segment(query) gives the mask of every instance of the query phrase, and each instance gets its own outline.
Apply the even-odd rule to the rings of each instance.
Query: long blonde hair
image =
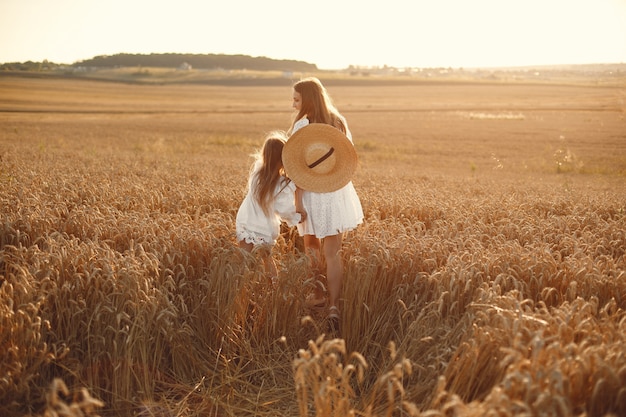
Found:
[[[276,197],[275,191],[278,185],[283,181],[287,181],[284,175],[284,170],[282,160],[282,151],[287,139],[285,132],[281,131],[273,131],[267,135],[262,148],[256,155],[256,162],[253,169],[255,169],[251,183],[252,192],[254,198],[268,217],[271,213],[271,208]]]
[[[301,95],[301,107],[299,111],[296,115],[289,132],[292,132],[294,123],[306,116],[310,123],[325,123],[333,126],[346,133],[347,129],[347,125],[344,118],[335,107],[326,89],[318,79],[314,77],[307,77],[297,82],[293,85],[293,89]]]

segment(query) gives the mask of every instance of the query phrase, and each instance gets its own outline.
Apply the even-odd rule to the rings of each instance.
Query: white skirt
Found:
[[[360,200],[352,183],[352,181],[342,188],[336,191],[328,193],[319,193],[303,191],[302,199],[304,208],[307,214],[306,220],[302,223],[298,224],[297,228],[300,236],[309,235],[314,235],[318,238],[334,235],[355,229],[358,225],[362,223],[364,216]]]

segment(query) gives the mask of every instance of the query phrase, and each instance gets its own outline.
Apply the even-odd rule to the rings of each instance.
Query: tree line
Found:
[[[222,69],[229,70],[244,69],[264,71],[314,71],[318,69],[315,64],[294,60],[279,60],[266,57],[254,57],[246,55],[198,54],[165,53],[159,54],[133,54],[121,53],[114,55],[103,55],[76,62],[70,65],[64,65],[46,61],[42,62],[5,63],[0,66],[1,70],[21,70],[38,71],[56,69],[60,67],[71,67],[76,68],[81,67],[100,68],[133,67],[178,68],[184,65],[189,66],[194,69]]]

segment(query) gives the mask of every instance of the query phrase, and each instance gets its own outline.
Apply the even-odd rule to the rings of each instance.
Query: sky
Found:
[[[278,0],[0,0],[0,62],[48,61],[69,64],[101,55],[167,53],[212,54],[237,54],[304,61],[315,64],[321,69],[343,69],[349,66],[436,67],[470,68],[599,63],[626,63],[626,0],[318,0],[312,1]]]

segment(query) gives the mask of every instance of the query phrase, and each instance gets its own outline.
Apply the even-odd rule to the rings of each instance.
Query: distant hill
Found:
[[[113,55],[103,55],[76,62],[70,65],[61,64],[47,61],[41,62],[26,61],[21,63],[17,62],[0,64],[0,70],[17,71],[43,71],[56,70],[64,68],[83,68],[98,69],[128,67],[179,68],[237,70],[245,69],[255,71],[272,71],[311,72],[319,70],[315,64],[294,60],[279,60],[266,57],[254,57],[246,55],[206,54],[183,54],[179,53],[149,54],[133,54],[121,53]]]
[[[317,71],[317,65],[305,62],[293,60],[278,60],[265,57],[255,57],[244,55],[200,54],[184,54],[176,53],[154,54],[122,54],[97,56],[93,58],[74,63],[72,67],[94,67],[98,68],[131,67],[178,68],[182,66],[197,69],[221,69],[230,70],[245,69],[261,71]]]

